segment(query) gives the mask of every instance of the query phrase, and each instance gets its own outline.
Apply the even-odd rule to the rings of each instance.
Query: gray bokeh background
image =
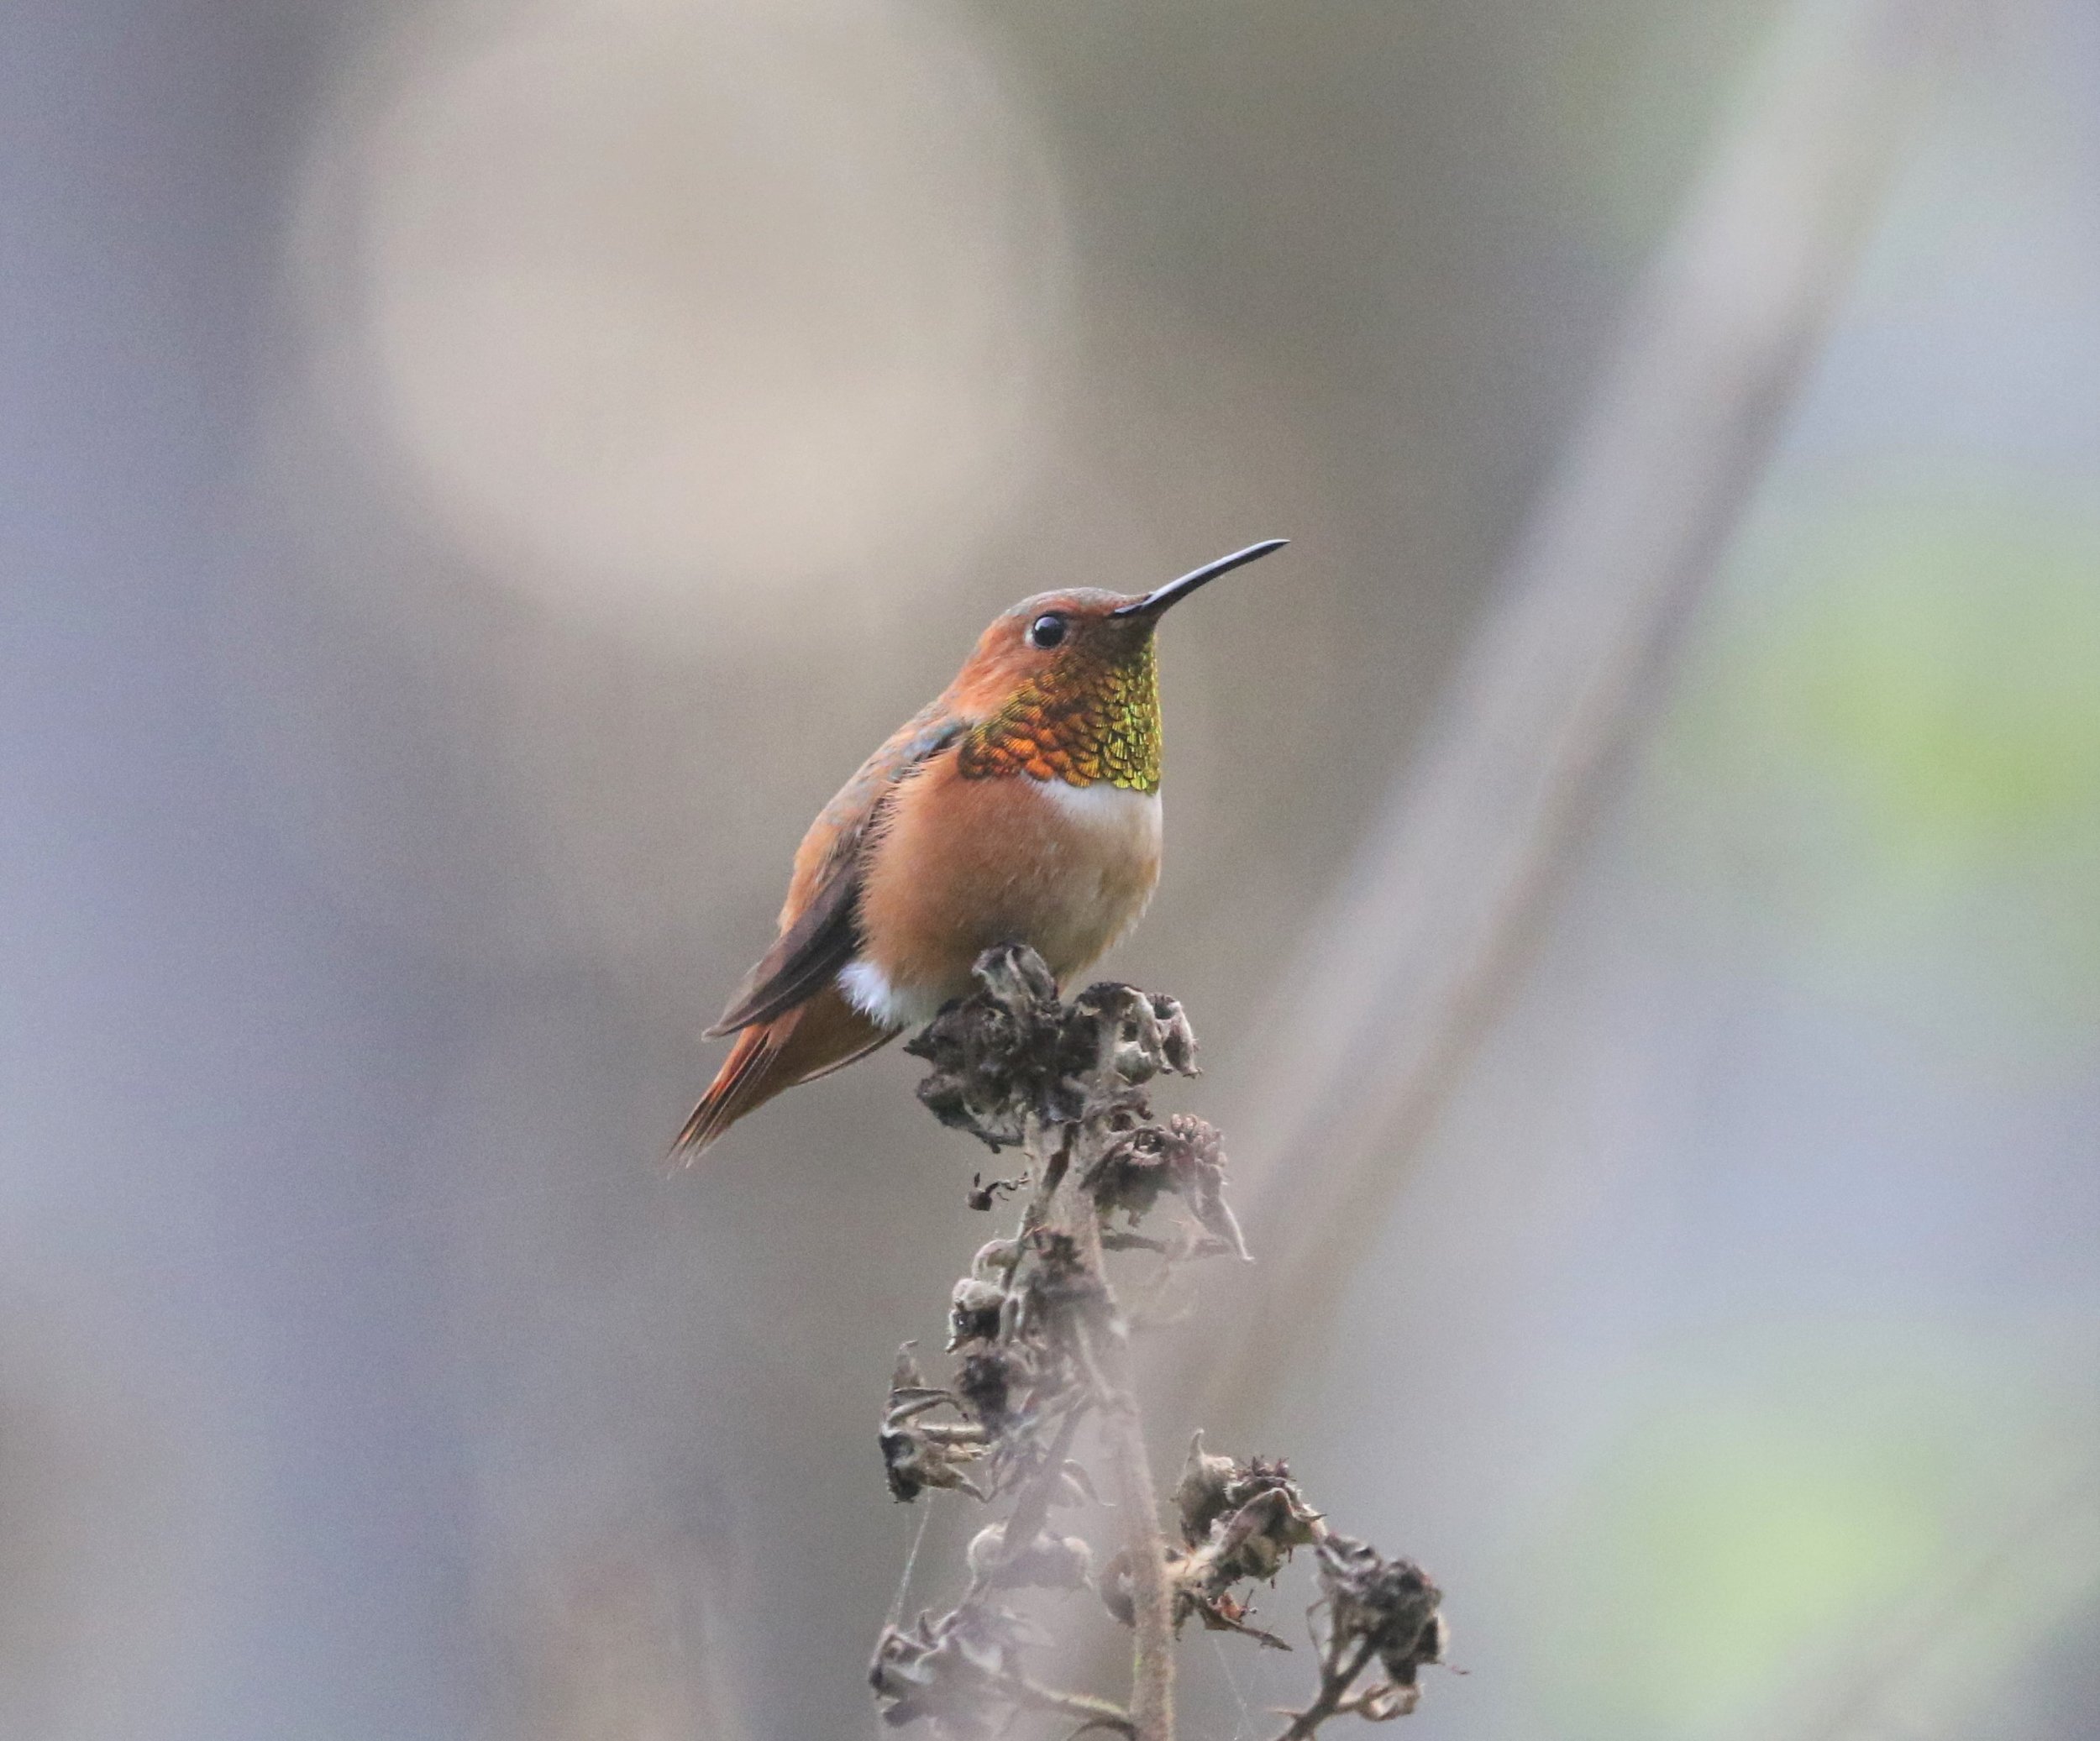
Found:
[[[1166,637],[1168,864],[1152,915],[1109,968],[1184,998],[1207,1047],[1187,1104],[1231,1125],[1256,1076],[1275,987],[1428,709],[1652,249],[1775,13],[1747,3],[912,5],[896,0],[449,0],[344,13],[265,0],[23,0],[4,25],[0,355],[0,1733],[59,1738],[823,1738],[874,1733],[860,1672],[911,1538],[883,1492],[872,1429],[895,1345],[937,1334],[944,1287],[986,1230],[960,1199],[979,1156],[925,1119],[895,1052],[771,1107],[685,1177],[656,1164],[715,1057],[695,1037],[767,938],[794,840],[858,758],[943,682],[985,617],[1027,591],[1074,581],[1139,589],[1258,535],[1295,542],[1176,616]],[[1331,1325],[1310,1326],[1270,1441],[1341,1526],[1424,1560],[1446,1586],[1463,1675],[1434,1679],[1416,1737],[2089,1736],[2100,1705],[2100,13],[2077,0],[1993,8],[1908,166],[1655,719],[1506,1013]],[[1189,1734],[1254,1741],[1305,1665],[1188,1648]]]

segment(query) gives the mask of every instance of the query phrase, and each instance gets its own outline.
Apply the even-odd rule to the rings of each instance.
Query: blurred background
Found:
[[[718,1052],[696,1038],[765,941],[801,828],[865,752],[943,683],[985,618],[1026,592],[1075,582],[1138,590],[1259,535],[1292,535],[1290,553],[1211,590],[1165,633],[1169,853],[1152,915],[1109,970],[1182,997],[1207,1048],[1185,1103],[1232,1129],[1260,1081],[1278,983],[1413,745],[1651,256],[1779,13],[1769,0],[417,0],[345,10],[276,0],[17,0],[5,24],[0,565],[0,1734],[135,1741],[801,1741],[876,1733],[862,1674],[917,1521],[885,1497],[873,1430],[895,1345],[938,1335],[946,1287],[988,1229],[961,1201],[980,1154],[926,1118],[896,1051],[769,1107],[685,1176],[658,1162]],[[1462,1676],[1434,1676],[1415,1738],[2090,1737],[2100,1728],[2100,13],[2089,0],[2001,0],[1931,113],[1664,690],[1515,992],[1263,1438],[1345,1529],[1420,1559],[1445,1585]],[[1184,1648],[1189,1741],[1259,1741],[1310,1665],[1194,1638]],[[960,1501],[928,1539],[913,1602],[948,1596]],[[1265,1617],[1292,1633],[1304,1590],[1287,1580]]]

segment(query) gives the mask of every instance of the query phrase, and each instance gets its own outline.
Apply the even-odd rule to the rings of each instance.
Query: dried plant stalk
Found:
[[[1248,1256],[1225,1193],[1225,1161],[1217,1132],[1189,1115],[1154,1118],[1146,1086],[1163,1072],[1194,1074],[1194,1039],[1176,1003],[1121,985],[1096,985],[1066,1005],[1039,958],[1012,945],[987,952],[976,967],[980,991],[944,1011],[908,1048],[932,1064],[920,1095],[941,1120],[1029,1158],[1021,1178],[973,1183],[971,1203],[985,1210],[1009,1194],[1023,1199],[1013,1234],[986,1243],[950,1295],[948,1382],[930,1383],[907,1344],[893,1377],[880,1440],[893,1495],[908,1502],[930,1487],[959,1491],[1002,1512],[969,1544],[968,1590],[954,1608],[884,1629],[870,1675],[886,1723],[927,1724],[944,1741],[991,1741],[1029,1712],[1139,1741],[1173,1741],[1175,1634],[1189,1618],[1287,1649],[1282,1640],[1249,1623],[1244,1590],[1273,1577],[1297,1548],[1317,1549],[1327,1622],[1319,1691],[1287,1733],[1299,1738],[1342,1712],[1383,1720],[1413,1708],[1416,1668],[1441,1660],[1441,1595],[1419,1570],[1329,1531],[1278,1463],[1239,1463],[1205,1453],[1199,1434],[1173,1497],[1179,1539],[1163,1531],[1132,1371],[1130,1319],[1110,1285],[1110,1254],[1141,1253],[1156,1267],[1155,1289],[1194,1257]],[[1128,1707],[1040,1685],[1023,1660],[1043,1630],[1011,1606],[1016,1592],[1091,1588],[1134,1636]],[[1052,1526],[1054,1511],[1098,1504],[1093,1477],[1075,1452],[1089,1424],[1105,1456],[1121,1542],[1097,1576],[1089,1541]],[[1163,1232],[1147,1230],[1163,1202],[1179,1211]],[[1367,1690],[1358,1681],[1375,1661],[1383,1675]]]

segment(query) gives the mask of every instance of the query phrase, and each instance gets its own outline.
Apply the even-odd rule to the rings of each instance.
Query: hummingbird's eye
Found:
[[[1031,626],[1027,634],[1028,642],[1034,647],[1046,649],[1058,647],[1064,638],[1068,627],[1064,616],[1053,612],[1039,616]]]

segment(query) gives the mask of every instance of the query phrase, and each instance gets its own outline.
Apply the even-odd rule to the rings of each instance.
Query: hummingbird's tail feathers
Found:
[[[742,1029],[727,1058],[695,1107],[672,1146],[669,1157],[673,1163],[689,1166],[741,1115],[758,1104],[762,1097],[754,1091],[780,1046],[771,1030],[795,1020],[792,1014],[776,1023]]]
[[[762,1023],[743,1029],[713,1082],[701,1097],[673,1146],[670,1160],[690,1167],[730,1125],[780,1092],[839,1068],[885,1044],[898,1030],[879,1026],[848,1003],[834,985],[827,985],[808,1000]]]

